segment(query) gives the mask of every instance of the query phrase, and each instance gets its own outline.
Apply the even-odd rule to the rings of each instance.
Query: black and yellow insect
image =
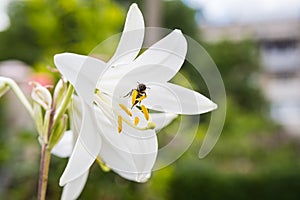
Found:
[[[129,93],[124,96],[124,97],[131,96],[132,98],[132,103],[131,110],[136,104],[141,103],[141,101],[147,97],[146,90],[148,88],[145,84],[141,83],[138,83],[137,87],[135,88],[137,89],[132,89]]]

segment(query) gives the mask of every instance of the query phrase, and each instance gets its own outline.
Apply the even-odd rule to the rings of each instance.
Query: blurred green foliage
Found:
[[[283,133],[266,117],[266,104],[259,89],[258,79],[259,71],[258,49],[254,41],[244,41],[237,43],[226,41],[214,44],[207,44],[199,39],[198,27],[195,21],[196,11],[186,6],[180,1],[163,1],[163,25],[167,28],[180,28],[186,34],[199,41],[208,52],[218,67],[225,83],[227,95],[227,115],[225,125],[221,137],[213,150],[205,159],[199,160],[197,155],[207,129],[210,114],[204,114],[204,121],[200,124],[196,138],[189,150],[177,161],[170,166],[155,172],[149,182],[142,184],[134,183],[123,179],[111,172],[105,173],[96,165],[92,167],[88,181],[80,199],[231,199],[299,199],[300,173],[299,145],[297,141]],[[65,51],[87,54],[99,43],[108,37],[121,31],[125,17],[125,12],[132,1],[88,0],[32,0],[13,2],[10,6],[11,27],[7,30],[0,33],[0,60],[13,59],[19,59],[33,66],[53,64],[53,55]],[[1,180],[0,199],[35,199],[36,192],[39,158],[39,146],[36,139],[38,134],[22,130],[17,134],[11,133],[4,104],[8,102],[0,100],[0,172]],[[67,161],[53,156],[50,171],[47,199],[59,199],[61,192],[58,181]],[[176,133],[176,121],[159,134],[160,145],[165,145]],[[187,62],[182,69],[182,74],[192,82],[197,83],[202,79]],[[208,94],[205,84],[192,84],[194,88],[202,93]],[[140,8],[143,8],[144,1],[138,1]]]
[[[246,40],[248,41],[234,42],[224,41],[214,44],[203,44],[205,49],[206,49],[218,67],[222,76],[226,89],[227,95],[230,95],[232,98],[239,106],[248,111],[254,111],[258,112],[262,111],[266,106],[260,89],[259,76],[260,75],[259,54],[258,47],[255,41]]]
[[[114,2],[107,0],[90,0],[86,1],[82,0],[32,0],[28,1],[16,1],[10,4],[9,9],[9,14],[11,21],[11,25],[9,29],[0,34],[0,60],[12,59],[19,59],[29,64],[35,64],[38,62],[52,64],[52,59],[54,54],[67,51],[83,54],[87,54],[100,42],[108,37],[121,31],[122,26],[124,19],[124,10]]]
[[[193,38],[197,38],[199,35],[199,28],[195,20],[196,14],[196,10],[194,10],[186,6],[185,5],[182,1],[168,1],[164,2],[163,6],[164,10],[163,15],[163,27],[165,28],[174,29],[178,29],[182,30],[183,33]]]

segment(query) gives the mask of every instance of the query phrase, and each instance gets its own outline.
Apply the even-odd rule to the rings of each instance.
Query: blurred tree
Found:
[[[165,28],[174,29],[178,29],[182,30],[183,33],[195,39],[199,38],[199,27],[196,21],[196,10],[189,7],[179,0],[174,0],[172,1],[166,1],[164,2],[163,23],[163,27]]]
[[[162,23],[161,23],[163,28],[174,29],[181,29],[184,34],[188,35],[193,38],[198,38],[199,34],[198,23],[197,25],[196,19],[196,15],[197,11],[195,9],[191,8],[186,5],[180,0],[170,0],[172,1],[164,0],[160,0],[163,1],[162,6],[163,10],[162,17]],[[125,6],[126,7],[127,7],[132,3],[137,3],[142,10],[144,14],[145,11],[146,13],[145,2],[146,1],[141,0],[116,0]]]
[[[242,41],[238,43],[234,42],[227,41],[223,41],[215,44],[202,43],[204,47],[212,58],[217,66],[222,76],[226,89],[227,94],[240,106],[248,111],[255,111],[260,112],[264,111],[266,105],[264,99],[260,90],[259,75],[260,70],[259,55],[259,51],[255,41]]]
[[[13,59],[18,59],[26,62],[31,65],[44,60],[52,64],[53,55],[60,52],[69,51],[78,53],[87,54],[100,42],[113,34],[117,33],[121,30],[124,19],[124,13],[122,8],[112,1],[106,0],[33,0],[29,1],[13,1],[9,7],[9,14],[11,21],[11,25],[8,30],[0,33],[0,60]]]

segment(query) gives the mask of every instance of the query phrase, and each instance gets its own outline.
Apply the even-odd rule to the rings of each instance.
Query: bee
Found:
[[[146,84],[140,83],[138,81],[138,85],[137,85],[136,89],[132,89],[129,93],[124,96],[124,97],[131,96],[132,98],[132,105],[131,110],[136,104],[141,103],[141,101],[147,97],[146,90],[148,88],[150,88],[145,85]]]

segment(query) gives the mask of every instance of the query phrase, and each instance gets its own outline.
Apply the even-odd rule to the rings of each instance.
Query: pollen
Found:
[[[121,133],[122,129],[122,117],[120,116],[118,116],[118,133]]]
[[[143,105],[142,104],[141,108],[145,118],[148,122],[149,119],[149,113],[147,108]]]
[[[123,104],[119,104],[120,108],[131,117],[132,115],[131,111]]]
[[[134,124],[135,126],[138,125],[140,119],[137,117],[135,117],[134,120]]]

